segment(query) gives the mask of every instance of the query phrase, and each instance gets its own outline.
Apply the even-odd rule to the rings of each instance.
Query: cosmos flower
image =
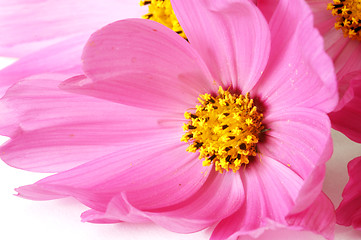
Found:
[[[350,179],[345,187],[342,195],[343,199],[340,205],[337,209],[336,214],[337,212],[337,222],[342,225],[351,226],[351,225],[355,228],[359,230],[361,229],[361,200],[360,202],[361,197],[360,193],[361,193],[360,175],[361,167],[361,157],[358,157],[349,162],[348,167],[348,171]]]
[[[326,162],[332,154],[329,119],[327,115],[337,105],[337,88],[331,60],[323,50],[322,39],[314,28],[310,10],[303,1],[280,0],[271,13],[266,1],[255,6],[252,0],[206,1],[182,0],[172,2],[175,13],[189,42],[168,28],[153,21],[138,19],[121,20],[106,26],[93,34],[86,45],[82,56],[84,74],[75,76],[62,83],[63,73],[38,75],[14,85],[1,100],[0,107],[5,125],[4,129],[11,138],[1,149],[1,157],[8,165],[31,171],[57,173],[33,184],[17,188],[19,196],[36,200],[46,200],[72,196],[91,209],[82,214],[83,221],[100,223],[131,222],[154,222],[172,231],[183,233],[195,232],[217,223],[211,239],[233,239],[244,235],[259,236],[266,229],[308,230],[333,239],[334,211],[331,201],[321,192]]]
[[[359,123],[361,120],[360,104],[361,98],[361,62],[360,58],[361,54],[361,1],[357,0],[306,0],[310,6],[314,14],[315,24],[324,38],[326,52],[330,55],[334,63],[339,89],[340,100],[338,106],[330,116],[333,128],[342,132],[352,140],[357,142],[361,142],[361,127]]]

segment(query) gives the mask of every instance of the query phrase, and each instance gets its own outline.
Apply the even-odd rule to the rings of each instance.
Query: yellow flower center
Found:
[[[361,41],[361,0],[333,0],[333,3],[328,3],[327,9],[332,11],[332,14],[337,17],[335,25],[335,29],[342,29],[344,36]]]
[[[219,87],[218,96],[214,97],[209,94],[200,95],[198,99],[200,104],[196,106],[196,113],[185,112],[184,117],[189,120],[183,127],[185,133],[180,140],[190,144],[186,151],[195,152],[198,150],[200,154],[199,158],[203,159],[203,166],[208,166],[213,163],[216,171],[223,173],[224,170],[229,171],[230,168],[235,172],[243,165],[247,165],[257,154],[257,145],[261,133],[266,130],[262,124],[263,114],[258,111],[254,103],[253,99],[250,99],[249,94],[243,95],[231,94],[228,90],[224,91],[222,87]]]
[[[146,1],[141,1],[140,4],[141,6],[148,5],[149,9],[149,13],[143,16],[143,18],[152,20],[162,24],[173,30],[185,39],[187,39],[176,17],[172,8],[170,0],[148,0]]]

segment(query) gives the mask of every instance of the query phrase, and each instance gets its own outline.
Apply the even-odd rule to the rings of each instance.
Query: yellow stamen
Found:
[[[141,17],[143,18],[152,20],[162,24],[173,30],[185,39],[187,39],[176,17],[172,8],[170,0],[148,0],[144,1],[141,1],[140,4],[142,6],[148,5],[149,11],[149,13]]]
[[[345,37],[347,37],[361,41],[361,0],[333,0],[333,3],[329,3],[327,7],[328,10],[331,10],[333,15],[337,16],[335,26],[336,29],[341,29],[343,32]]]
[[[219,86],[218,96],[213,96],[209,94],[200,95],[199,99],[200,105],[196,105],[195,113],[186,112],[184,115],[188,121],[183,128],[185,132],[181,140],[190,144],[186,151],[193,152],[199,151],[200,155],[199,158],[203,160],[203,166],[208,166],[212,163],[214,163],[215,170],[221,173],[225,170],[228,171],[231,169],[235,172],[243,165],[247,165],[253,157],[257,156],[257,150],[256,146],[260,136],[264,129],[262,122],[263,118],[263,114],[259,112],[254,104],[253,99],[250,99],[249,94],[243,95],[233,94]]]

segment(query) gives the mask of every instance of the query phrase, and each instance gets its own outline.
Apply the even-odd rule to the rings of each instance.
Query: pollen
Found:
[[[188,122],[183,125],[184,134],[180,140],[189,143],[188,152],[200,152],[199,159],[203,159],[203,166],[214,165],[216,171],[221,172],[232,170],[236,172],[240,167],[245,166],[258,154],[257,148],[257,144],[264,129],[262,122],[263,118],[263,114],[259,112],[255,105],[254,100],[250,98],[250,94],[243,95],[233,94],[219,86],[217,97],[209,94],[200,95],[198,99],[199,103],[195,108],[193,113],[186,111],[184,115]]]
[[[335,28],[343,31],[345,37],[347,37],[361,41],[361,0],[333,0],[333,3],[328,3],[327,9],[332,11],[332,14],[337,17],[336,19]]]
[[[187,39],[185,34],[178,21],[172,8],[170,0],[149,0],[145,1],[141,1],[140,4],[142,6],[148,5],[149,11],[150,12],[141,17],[143,18],[152,20],[162,24],[173,30],[185,39]]]

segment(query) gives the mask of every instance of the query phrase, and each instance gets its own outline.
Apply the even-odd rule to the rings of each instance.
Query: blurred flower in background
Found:
[[[361,113],[360,109],[361,95],[361,1],[355,0],[306,0],[313,12],[314,16],[315,25],[318,29],[324,38],[326,52],[330,55],[334,63],[339,87],[340,102],[334,112],[329,115],[330,116],[333,128],[340,131],[354,141],[361,143]]]

